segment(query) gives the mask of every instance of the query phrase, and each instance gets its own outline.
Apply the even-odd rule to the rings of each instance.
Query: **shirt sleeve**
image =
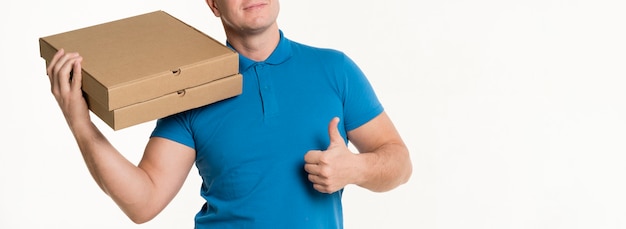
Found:
[[[344,76],[345,80],[344,97],[344,125],[347,131],[353,130],[361,126],[376,117],[384,111],[384,109],[368,79],[354,61],[344,54]]]
[[[151,137],[160,137],[164,138],[180,143],[189,147],[195,149],[195,145],[193,137],[191,130],[189,126],[189,117],[188,112],[182,112],[157,120],[156,126],[151,135]]]

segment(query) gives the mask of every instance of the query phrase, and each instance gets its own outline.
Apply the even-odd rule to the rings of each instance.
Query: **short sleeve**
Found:
[[[344,72],[345,76],[344,101],[344,125],[347,131],[353,130],[368,122],[383,112],[384,108],[378,99],[376,93],[368,80],[364,74],[354,61],[349,58],[348,56],[344,55]]]
[[[156,121],[156,126],[151,135],[151,137],[160,137],[168,139],[177,142],[195,149],[195,145],[192,132],[190,128],[189,121],[189,116],[187,112],[183,112],[160,119]]]

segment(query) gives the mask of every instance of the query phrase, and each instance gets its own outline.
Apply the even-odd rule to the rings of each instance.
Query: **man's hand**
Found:
[[[65,53],[63,49],[58,51],[50,62],[47,68],[47,74],[50,81],[52,94],[53,94],[64,115],[67,122],[70,126],[72,128],[76,121],[85,121],[90,124],[89,112],[87,106],[87,105],[82,93],[82,66],[81,68],[82,57],[77,53]]]
[[[304,167],[305,171],[309,174],[308,179],[313,183],[313,187],[320,192],[325,193],[333,193],[343,188],[347,185],[355,182],[358,173],[356,164],[357,156],[351,152],[348,148],[337,127],[340,118],[336,117],[329,122],[328,131],[330,139],[330,143],[327,149],[323,151],[317,150],[308,151],[304,158],[306,163]]]

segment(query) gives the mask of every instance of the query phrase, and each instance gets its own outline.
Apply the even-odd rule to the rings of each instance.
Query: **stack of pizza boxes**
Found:
[[[221,43],[163,11],[157,11],[45,37],[39,39],[41,57],[49,64],[56,52],[62,48],[67,52],[77,52],[83,57],[82,66],[83,90],[89,109],[112,128],[117,130],[216,102],[239,95],[242,90],[242,77],[238,71],[238,54]]]

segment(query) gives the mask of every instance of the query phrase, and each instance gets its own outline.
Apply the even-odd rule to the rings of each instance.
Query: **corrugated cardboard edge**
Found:
[[[242,93],[242,87],[243,79],[241,73],[227,77],[201,85],[183,90],[179,93],[176,92],[165,95],[158,98],[117,109],[109,112],[103,105],[92,99],[87,96],[87,100],[92,111],[95,114],[113,129],[118,130],[128,127],[171,115],[188,110],[196,108],[239,95]]]
[[[213,76],[208,79],[197,77],[194,81],[187,78],[187,82],[193,82],[198,85],[222,79],[228,77],[234,73],[238,73],[238,66],[239,56],[230,54],[185,65],[178,68],[180,72],[176,75],[171,72],[163,72],[129,82],[121,86],[109,88],[109,95],[108,99],[109,103],[108,110],[115,110],[126,106],[143,102],[150,100],[154,98],[166,95],[181,89],[177,88],[161,94],[135,93],[146,88],[156,87],[160,87],[164,84],[168,84],[168,78],[184,78],[188,75],[200,75]],[[135,98],[130,102],[121,103],[115,101],[122,101],[123,98],[128,100],[128,98]],[[234,66],[232,70],[223,66]],[[163,80],[156,80],[157,78]]]

